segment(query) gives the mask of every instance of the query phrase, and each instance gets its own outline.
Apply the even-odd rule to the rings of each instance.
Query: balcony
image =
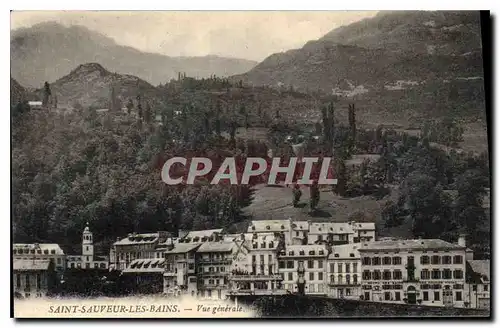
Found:
[[[226,289],[228,288],[228,284],[200,284],[199,287],[199,289]]]
[[[200,276],[225,276],[229,275],[229,272],[198,272],[197,275]]]
[[[200,259],[196,262],[201,265],[208,264],[231,264],[232,260],[230,259],[218,259],[212,258],[214,259]]]
[[[278,274],[274,275],[254,275],[250,274],[248,275],[231,275],[229,279],[235,281],[262,281],[279,280],[283,280],[282,276]]]
[[[278,289],[276,290],[266,290],[268,289],[262,290],[257,289],[253,290],[254,291],[247,289],[243,290],[233,290],[229,292],[229,295],[233,296],[254,295],[284,295],[288,292],[285,290]]]

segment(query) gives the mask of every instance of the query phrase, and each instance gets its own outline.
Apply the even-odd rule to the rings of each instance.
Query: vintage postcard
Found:
[[[212,11],[12,11],[11,16],[11,66],[12,213],[11,284],[13,318],[401,318],[444,317],[490,318],[491,297],[490,163],[488,143],[488,82],[484,74],[490,54],[488,48],[489,12],[469,11],[259,11],[218,12]]]

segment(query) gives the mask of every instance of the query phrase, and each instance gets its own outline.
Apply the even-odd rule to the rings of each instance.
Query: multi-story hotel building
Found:
[[[235,242],[226,242],[221,240],[221,241],[204,242],[196,251],[197,277],[199,296],[206,298],[221,299],[225,298],[229,288],[229,277],[232,267],[233,253],[236,253],[239,247]]]
[[[490,290],[491,292],[490,283],[490,260],[467,260],[467,274],[468,286],[470,297],[470,308],[490,309]]]
[[[283,233],[274,232],[276,233],[243,234],[239,239],[234,240],[239,245],[237,254],[235,254],[230,278],[230,286],[232,294],[276,294],[282,292],[282,277],[278,274],[277,260],[278,250],[284,246],[284,238]]]
[[[54,262],[48,259],[14,259],[13,264],[13,285],[14,295],[18,297],[43,297],[56,286],[56,278],[54,268]]]
[[[197,295],[198,289],[196,271],[196,252],[202,243],[181,243],[179,242],[170,250],[165,251],[165,263],[163,277],[163,293],[169,295],[176,295],[184,293],[193,296]]]
[[[361,258],[362,274],[362,299],[377,302],[387,302],[417,304],[436,306],[448,306],[463,307],[467,297],[465,285],[465,265],[467,257],[471,257],[472,253],[465,247],[465,239],[461,237],[458,244],[454,244],[437,239],[397,240],[378,241],[370,243],[363,243],[359,250]]]
[[[136,233],[131,233],[125,238],[116,241],[113,245],[110,251],[110,269],[122,271],[129,267],[134,260],[141,259],[162,259],[164,250],[169,247],[167,245],[173,246],[173,240],[170,233],[163,231],[155,233],[144,233],[140,234]]]
[[[298,292],[297,285],[299,274],[299,269],[303,270],[305,283],[305,294],[320,295],[326,295],[327,291],[325,278],[328,253],[327,249],[325,245],[287,245],[284,249],[280,250],[278,257],[278,271],[283,279],[283,287],[286,292]]]
[[[60,274],[65,271],[66,265],[66,256],[64,252],[58,244],[47,244],[44,243],[40,244],[13,244],[13,260],[48,260],[54,263],[55,270]]]
[[[294,221],[290,218],[287,220],[258,220],[252,221],[248,228],[248,233],[258,233],[256,234],[265,233],[283,233],[285,240],[285,244],[289,245],[292,244],[302,244],[309,232],[309,221]]]
[[[328,290],[328,296],[335,298],[343,298],[359,300],[361,291],[361,261],[359,251],[361,244],[357,243],[355,244],[350,244],[335,246],[332,247],[332,252],[329,254],[327,262],[327,275],[326,275]]]

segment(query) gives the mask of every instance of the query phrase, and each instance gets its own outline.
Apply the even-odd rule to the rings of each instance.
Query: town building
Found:
[[[350,244],[335,246],[332,247],[332,252],[329,254],[327,262],[327,274],[326,276],[328,288],[328,296],[335,298],[342,298],[358,300],[360,299],[361,289],[361,260],[359,250],[361,243],[356,243],[354,244]]]
[[[154,233],[131,233],[125,238],[117,240],[113,245],[110,251],[110,270],[117,270],[122,271],[129,267],[132,262],[137,259],[159,259],[163,258],[163,251],[169,247],[173,247],[173,240],[171,234],[165,231],[162,231]]]
[[[297,283],[299,279],[300,270],[303,270],[304,276],[304,282],[305,294],[314,295],[326,295],[327,292],[325,279],[328,254],[328,248],[324,245],[286,245],[284,249],[280,250],[278,254],[278,273],[282,276],[283,282],[283,287],[286,292],[294,293],[298,291]]]
[[[238,244],[234,242],[225,242],[222,240],[218,241],[212,241],[203,243],[196,251],[197,279],[199,294],[202,298],[221,299],[225,299],[229,289],[229,276],[231,272],[233,256],[235,255],[239,248]]]
[[[179,243],[181,242],[175,244],[172,249],[165,251],[165,263],[163,275],[163,293],[167,295],[172,295],[187,294],[193,296],[198,295],[198,283],[196,269],[196,252],[202,243]]]
[[[395,240],[377,241],[370,243],[362,243],[360,250],[362,277],[362,294],[360,298],[368,301],[416,304],[435,306],[445,306],[464,307],[468,295],[465,285],[465,265],[467,257],[471,255],[465,244],[465,238],[460,237],[458,245],[437,239]]]
[[[13,264],[13,288],[15,297],[44,297],[56,287],[56,277],[54,261],[47,259],[14,259]]]
[[[490,283],[491,281],[490,276],[490,260],[467,260],[467,278],[468,286],[470,297],[470,308],[490,309],[490,290],[491,292]]]
[[[109,258],[105,256],[96,255],[94,250],[93,235],[89,228],[88,224],[87,224],[82,234],[82,250],[81,254],[75,255],[67,255],[66,260],[66,267],[69,269],[98,269],[107,270],[109,266]]]
[[[283,233],[285,237],[285,242],[287,245],[294,244],[302,244],[307,237],[309,230],[309,225],[310,221],[294,221],[290,218],[286,220],[256,220],[252,221],[248,228],[248,233]]]
[[[238,247],[237,252],[233,258],[233,264],[230,277],[230,286],[231,294],[236,295],[246,294],[261,295],[268,295],[282,293],[282,277],[278,272],[278,251],[284,247],[284,234],[277,232],[272,233],[266,233],[242,234],[239,239],[234,240]]]
[[[42,101],[28,101],[28,105],[30,106],[30,109],[42,109],[43,105]]]
[[[65,271],[66,265],[66,256],[64,252],[58,244],[36,243],[32,244],[14,244],[12,252],[13,252],[13,260],[48,260],[54,263],[55,270],[60,274]]]

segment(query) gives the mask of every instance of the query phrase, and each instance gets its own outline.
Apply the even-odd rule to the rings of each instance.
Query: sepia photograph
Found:
[[[493,233],[491,219],[491,80],[491,20],[489,11],[70,11],[13,10],[10,14],[10,107],[11,213],[10,286],[12,318],[205,318],[423,319],[428,318],[489,320],[492,316],[491,258]]]

